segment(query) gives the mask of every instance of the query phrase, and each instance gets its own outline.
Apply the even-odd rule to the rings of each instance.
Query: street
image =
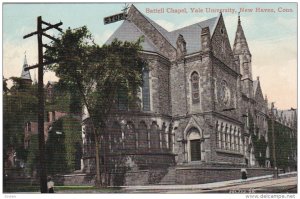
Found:
[[[192,185],[168,185],[154,186],[156,185],[150,186],[136,186],[128,187],[124,188],[126,193],[158,193],[177,194],[200,193],[223,193],[242,194],[265,193],[297,193],[297,176],[283,176],[278,179],[267,178],[261,179],[259,178],[255,179],[249,179],[245,181],[241,180],[236,180],[220,182],[204,184]]]

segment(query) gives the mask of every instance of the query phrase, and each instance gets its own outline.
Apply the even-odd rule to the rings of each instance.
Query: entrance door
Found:
[[[197,161],[201,160],[201,146],[200,139],[196,139],[198,140],[190,140],[191,157],[191,161]]]

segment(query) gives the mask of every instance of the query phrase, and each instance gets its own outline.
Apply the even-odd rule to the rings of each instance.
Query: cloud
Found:
[[[297,25],[296,27],[297,22],[297,18],[287,18],[289,19],[280,16],[280,17],[277,18],[275,24],[278,24],[279,27],[284,29],[284,28],[288,29],[292,29],[297,30]]]
[[[287,109],[291,107],[297,108],[297,46],[296,37],[289,37],[287,38],[283,38],[279,40],[255,41],[250,41],[248,42],[251,49],[252,57],[253,79],[256,79],[256,76],[260,76],[260,80],[262,89],[264,94],[268,95],[269,101],[275,101],[277,107],[283,109]]]

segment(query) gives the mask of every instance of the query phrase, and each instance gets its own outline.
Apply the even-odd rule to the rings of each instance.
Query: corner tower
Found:
[[[28,67],[26,55],[25,53],[23,68],[22,67],[21,78],[23,83],[27,85],[31,85],[32,83],[32,81],[31,76],[29,71],[25,71],[25,68]]]
[[[247,97],[252,98],[253,96],[253,90],[252,69],[252,56],[250,52],[244,32],[241,23],[240,16],[238,16],[238,22],[235,39],[233,47],[233,51],[234,57],[238,59],[239,61],[240,72],[242,76],[241,78],[242,82],[242,89],[243,93],[247,95]]]

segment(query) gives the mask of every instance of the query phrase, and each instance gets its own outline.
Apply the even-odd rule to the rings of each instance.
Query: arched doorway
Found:
[[[198,129],[196,128],[192,128],[188,131],[187,138],[188,158],[188,162],[192,162],[199,161],[203,160],[202,149],[203,148],[202,137]]]

